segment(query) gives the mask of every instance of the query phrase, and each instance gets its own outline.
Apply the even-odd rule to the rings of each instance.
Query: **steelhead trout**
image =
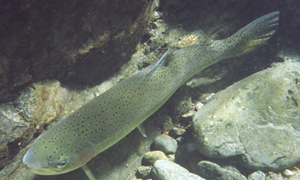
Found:
[[[158,62],[134,74],[127,79],[121,82],[86,104],[73,113],[60,121],[42,134],[35,140],[30,148],[23,157],[23,163],[36,174],[47,175],[52,175],[65,173],[81,167],[87,172],[85,164],[95,156],[112,146],[137,127],[146,119],[163,105],[181,85],[197,73],[220,60],[244,54],[264,44],[276,31],[279,22],[279,12],[277,11],[265,15],[255,20],[238,31],[228,38],[219,40],[214,40],[210,39],[198,45],[172,51],[168,51]],[[90,179],[94,179],[91,174]]]

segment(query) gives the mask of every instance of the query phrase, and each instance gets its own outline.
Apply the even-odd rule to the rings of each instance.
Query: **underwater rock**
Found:
[[[286,177],[290,177],[296,174],[295,173],[295,172],[292,171],[288,169],[286,169],[281,173]]]
[[[70,93],[67,89],[62,87],[59,81],[55,80],[51,81],[46,81],[34,83],[21,93],[19,97],[14,102],[19,109],[22,116],[26,118],[26,120],[30,122],[35,125],[38,129],[46,124],[49,124],[62,113],[62,111],[65,107],[65,103],[69,101]]]
[[[247,178],[243,176],[243,175],[236,172],[225,169],[218,165],[212,162],[206,161],[200,161],[197,165],[195,172],[197,174],[207,179],[222,180],[227,180],[231,179],[238,180],[247,180]]]
[[[152,169],[152,176],[154,180],[184,180],[205,180],[202,178],[201,177],[189,172],[189,171],[177,164],[169,161],[167,160],[159,160],[155,162]]]
[[[146,153],[145,153],[144,157],[144,161],[148,163],[153,164],[158,160],[167,160],[167,158],[165,154],[161,151],[157,151],[159,150],[155,151],[150,151]]]
[[[29,127],[29,123],[25,121],[25,119],[20,115],[18,110],[11,104],[1,104],[0,107],[0,161],[0,169],[2,169],[12,158],[16,153],[20,150],[25,132],[28,128]]]
[[[71,2],[53,1],[28,1],[24,2],[18,1],[1,1],[0,4],[3,10],[0,19],[1,24],[3,24],[0,28],[0,45],[1,49],[0,56],[0,101],[12,100],[11,95],[15,92],[11,89],[18,90],[33,82],[41,81],[47,79],[57,79],[65,84],[72,85],[88,85],[95,84],[112,75],[125,63],[130,59],[131,55],[136,51],[136,47],[148,25],[149,20],[153,13],[154,5],[153,1],[129,0],[100,1],[86,0],[75,0]]]
[[[248,176],[248,180],[265,180],[266,176],[264,172],[260,171],[256,171],[252,173]]]
[[[162,135],[156,137],[154,141],[154,146],[157,150],[161,150],[162,151],[166,154],[174,154],[176,152],[177,148],[177,141],[173,138],[167,135],[162,134]]]
[[[23,117],[20,115],[18,111],[13,105],[9,104],[1,104],[0,107],[0,118],[1,122],[0,133],[0,149],[4,149],[7,144],[8,143],[13,141],[21,137],[25,130],[29,127],[29,123],[25,121]]]
[[[300,63],[289,62],[278,64],[274,67],[254,74],[238,82],[215,95],[214,99],[199,110],[193,120],[193,127],[195,144],[198,151],[210,157],[217,158],[223,158],[236,156],[242,166],[253,169],[268,170],[279,170],[291,166],[300,160],[300,126],[299,122],[300,113],[299,109],[300,97]]]
[[[265,180],[284,180],[284,178],[280,175],[276,173],[272,172],[268,172],[268,173]]]
[[[148,166],[140,166],[137,170],[137,177],[144,179],[148,179],[150,176],[150,172],[151,174],[152,167]]]

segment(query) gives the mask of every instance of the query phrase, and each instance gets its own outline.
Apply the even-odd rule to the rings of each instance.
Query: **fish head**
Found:
[[[52,132],[47,131],[37,138],[32,145],[25,154],[23,158],[23,163],[33,172],[37,174],[44,175],[49,175],[62,174],[77,169],[85,164],[96,155],[95,149],[92,143],[86,142],[82,142],[69,134],[64,134],[60,136],[57,133],[56,135]]]

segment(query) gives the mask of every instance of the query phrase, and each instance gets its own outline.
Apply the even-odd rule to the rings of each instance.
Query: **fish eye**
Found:
[[[67,165],[67,161],[63,160],[65,161],[58,162],[57,164],[57,168],[61,169],[62,168],[66,166]]]

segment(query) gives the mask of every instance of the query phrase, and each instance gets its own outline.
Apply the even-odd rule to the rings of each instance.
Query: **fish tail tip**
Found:
[[[241,29],[231,36],[231,40],[233,39],[236,41],[240,42],[239,47],[237,47],[241,50],[236,52],[240,52],[235,55],[237,56],[242,55],[251,51],[262,45],[266,44],[266,43],[273,35],[276,31],[278,27],[279,23],[279,19],[280,11],[276,11],[269,13],[258,18],[247,25]]]

